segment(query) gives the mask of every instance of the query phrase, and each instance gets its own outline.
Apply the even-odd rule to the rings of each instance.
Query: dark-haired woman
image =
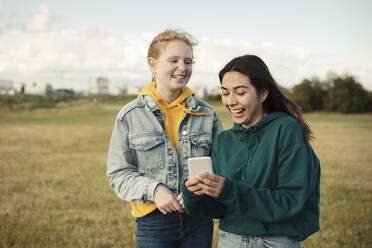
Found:
[[[219,73],[222,95],[222,101],[230,113],[234,121],[233,127],[221,133],[214,142],[212,156],[214,174],[204,172],[197,177],[187,180],[183,186],[183,196],[185,208],[188,214],[220,219],[220,230],[219,247],[227,248],[232,247],[284,247],[302,247],[300,242],[315,232],[319,230],[319,207],[320,163],[309,142],[313,136],[311,130],[304,120],[298,107],[283,95],[265,63],[259,57],[252,55],[246,55],[232,59]]]

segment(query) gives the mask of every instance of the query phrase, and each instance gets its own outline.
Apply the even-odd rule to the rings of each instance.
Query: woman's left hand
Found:
[[[198,184],[201,188],[203,193],[209,196],[214,197],[218,197],[221,192],[225,182],[225,178],[221,176],[206,172],[204,172],[199,175],[198,176],[199,180],[199,184]]]
[[[180,209],[179,211],[180,213],[184,213],[185,209],[184,211],[184,204],[182,192],[177,196],[177,199],[179,203],[182,207],[181,211]]]

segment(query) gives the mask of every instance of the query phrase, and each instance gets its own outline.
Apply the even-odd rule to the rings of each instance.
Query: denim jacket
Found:
[[[110,186],[114,189],[119,198],[127,201],[148,203],[154,201],[153,194],[156,186],[161,183],[176,194],[180,193],[180,184],[188,177],[187,159],[191,157],[210,156],[212,143],[215,138],[223,129],[221,122],[211,106],[192,95],[186,99],[187,108],[194,112],[208,113],[208,115],[197,116],[185,113],[179,127],[178,138],[178,152],[164,131],[164,118],[163,114],[152,97],[147,95],[136,98],[121,109],[117,116],[112,135],[109,148],[107,166],[107,174]]]

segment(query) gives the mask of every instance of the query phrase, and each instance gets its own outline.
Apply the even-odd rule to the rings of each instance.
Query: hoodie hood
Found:
[[[159,94],[156,89],[156,82],[151,82],[153,83],[147,83],[144,87],[139,94],[139,96],[144,95],[149,95],[153,97],[157,102],[164,102],[166,103]],[[181,91],[180,96],[174,101],[171,103],[166,105],[175,105],[184,101],[188,97],[192,95],[194,95],[194,93],[190,88],[186,87],[184,87]]]
[[[186,87],[183,88],[178,98],[171,103],[169,104],[160,96],[156,89],[156,82],[151,82],[153,83],[147,83],[144,87],[139,94],[139,96],[145,95],[149,95],[153,97],[156,102],[159,106],[159,108],[166,112],[168,110],[176,108],[181,108],[183,111],[192,115],[205,115],[205,113],[200,113],[191,111],[190,109],[186,108],[185,100],[190,96],[195,95],[195,94],[190,88]]]

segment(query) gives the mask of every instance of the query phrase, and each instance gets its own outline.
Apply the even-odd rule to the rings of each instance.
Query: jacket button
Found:
[[[189,133],[185,130],[185,131],[182,132],[182,135],[185,136]]]

